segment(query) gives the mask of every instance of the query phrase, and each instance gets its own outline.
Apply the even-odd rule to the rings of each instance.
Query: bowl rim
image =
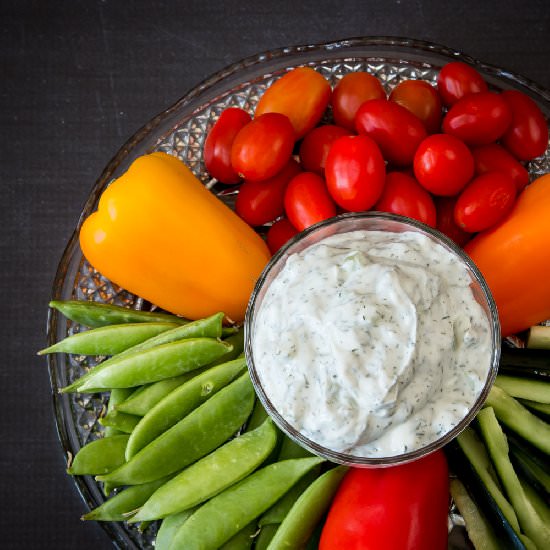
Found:
[[[349,212],[318,222],[293,237],[275,253],[259,276],[247,307],[244,326],[245,352],[249,373],[257,395],[270,417],[283,432],[297,443],[315,454],[337,463],[357,467],[373,467],[390,466],[414,461],[441,448],[450,442],[468,426],[482,407],[496,378],[501,352],[501,333],[497,307],[488,285],[480,271],[465,251],[445,235],[436,229],[416,220],[395,214],[375,211]],[[466,415],[450,430],[437,439],[405,453],[383,457],[366,457],[344,452],[335,451],[312,440],[291,425],[279,412],[269,398],[260,379],[255,363],[252,343],[256,310],[261,293],[267,291],[264,287],[271,272],[279,268],[292,254],[301,252],[323,241],[295,250],[300,244],[311,236],[329,227],[339,226],[345,229],[334,232],[339,234],[354,231],[372,231],[376,229],[360,228],[344,228],[358,221],[389,221],[406,231],[410,230],[427,236],[434,243],[442,246],[466,266],[473,281],[479,284],[484,302],[482,306],[487,315],[490,331],[491,354],[487,375],[482,389]],[[390,229],[391,233],[398,232]]]

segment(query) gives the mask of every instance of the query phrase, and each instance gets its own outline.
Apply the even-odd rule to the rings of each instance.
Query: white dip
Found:
[[[257,314],[252,340],[254,362],[266,395],[278,411],[293,427],[311,440],[333,450],[365,457],[392,456],[412,451],[438,439],[457,425],[474,404],[486,381],[491,359],[491,340],[489,322],[470,290],[470,276],[454,255],[425,236],[416,232],[390,233],[375,231],[355,231],[329,237],[299,253],[289,257],[285,266],[272,282]]]

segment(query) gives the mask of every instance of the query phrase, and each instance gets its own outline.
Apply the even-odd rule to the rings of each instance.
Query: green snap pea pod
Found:
[[[237,358],[243,350],[243,338],[242,331],[228,337],[224,341],[233,345],[233,349],[218,359],[207,366],[185,374],[180,376],[159,381],[142,387],[135,391],[129,399],[117,406],[117,410],[131,414],[143,416],[172,391],[179,386],[202,372],[207,368]]]
[[[101,475],[115,470],[125,462],[124,454],[129,435],[114,435],[110,437],[98,439],[90,442],[81,448],[75,456],[66,473],[73,475]]]
[[[67,337],[53,345],[38,352],[38,355],[60,352],[82,355],[115,355],[147,340],[159,334],[179,326],[173,323],[130,323],[118,325],[112,325],[83,331]]]
[[[135,390],[132,388],[119,388],[111,391],[108,402],[106,413],[107,416],[112,412],[116,410],[116,406],[120,403],[127,399]],[[104,437],[109,437],[109,436],[122,434],[123,432],[113,427],[105,426]]]
[[[340,466],[326,472],[315,480],[302,494],[296,501],[280,525],[267,550],[291,550],[304,548],[307,544],[316,527],[328,509],[347,469],[346,467]]]
[[[89,327],[99,327],[116,324],[127,323],[150,322],[170,322],[180,324],[186,324],[188,320],[170,314],[137,310],[132,309],[120,306],[89,301],[67,300],[54,300],[49,303],[50,307],[57,310],[70,320]]]
[[[133,485],[155,480],[180,470],[206,455],[221,445],[237,432],[251,412],[254,399],[254,391],[248,373],[246,372],[199,407],[140,451],[118,469],[105,476],[97,476],[97,481],[107,481],[121,485]]]
[[[141,417],[113,410],[109,412],[103,417],[98,420],[100,424],[106,427],[113,428],[122,433],[131,434],[139,422]]]
[[[141,419],[130,437],[126,450],[126,459],[128,460],[144,447],[182,419],[194,409],[214,395],[238,376],[246,367],[246,362],[244,358],[234,360],[208,369],[200,375],[194,377],[171,392]]]
[[[319,477],[320,471],[320,466],[314,468],[309,472],[286,493],[271,507],[259,518],[258,525],[263,528],[265,525],[278,524],[282,523],[282,522],[296,501],[305,490]]]
[[[281,447],[279,453],[278,460],[284,460],[292,458],[301,458],[313,456],[311,452],[301,446],[290,438],[288,436],[284,435],[282,439]]]
[[[140,533],[144,533],[149,527],[153,522],[147,521],[148,522],[143,522],[139,525],[138,530]]]
[[[132,522],[159,519],[197,505],[244,478],[258,467],[272,450],[276,442],[276,429],[268,418],[259,428],[235,438],[205,457],[190,466],[156,491],[131,520]]]
[[[129,398],[116,406],[116,410],[129,414],[139,416],[143,416],[171,392],[185,382],[209,368],[209,365],[179,376],[166,379],[139,387]]]
[[[273,523],[271,524],[267,524],[261,527],[259,532],[256,538],[254,549],[257,550],[266,550],[274,536],[280,524],[278,523]]]
[[[212,498],[200,507],[182,526],[177,532],[170,547],[173,550],[184,548],[188,550],[213,550],[218,548],[236,534],[239,530],[259,516],[275,502],[312,468],[324,460],[320,458],[313,457],[300,459],[288,460],[271,464],[259,470]]]
[[[256,530],[256,526],[255,522],[251,522],[247,525],[229,540],[220,547],[220,550],[247,550],[251,548],[254,543]]]
[[[249,419],[248,420],[246,428],[248,430],[254,430],[264,422],[268,415],[260,400],[256,398],[253,410]]]
[[[144,484],[132,486],[125,489],[86,514],[82,516],[82,520],[109,521],[126,521],[129,514],[144,504],[151,495],[160,487],[170,479],[170,476]]]
[[[231,349],[231,345],[219,340],[210,338],[193,338],[161,345],[147,350],[123,356],[113,362],[106,368],[93,375],[77,388],[79,392],[92,393],[113,388],[128,387],[133,387],[167,378],[171,378],[196,369],[208,364]]]
[[[207,318],[192,322],[186,324],[167,331],[136,345],[105,361],[96,366],[87,373],[68,386],[62,389],[62,392],[70,392],[75,391],[89,379],[113,364],[117,364],[123,357],[154,348],[161,345],[189,338],[218,338],[221,336],[223,313],[218,313]]]
[[[168,550],[176,533],[179,529],[188,519],[196,509],[190,509],[167,517],[162,521],[155,540],[155,550]]]

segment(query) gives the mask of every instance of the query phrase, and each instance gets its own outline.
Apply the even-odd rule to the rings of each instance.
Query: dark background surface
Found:
[[[547,0],[438,2],[378,1],[327,2],[322,0],[273,2],[259,1],[119,1],[105,0],[40,2],[0,0],[0,176],[1,190],[0,275],[2,344],[4,351],[0,368],[0,545],[4,548],[111,548],[108,537],[97,524],[80,522],[79,518],[86,510],[71,479],[64,473],[65,462],[56,433],[46,361],[33,353],[44,345],[47,305],[57,264],[93,183],[115,152],[137,129],[214,71],[257,52],[286,45],[320,42],[355,36],[382,35],[405,36],[442,43],[484,61],[519,73],[550,89],[550,11]]]

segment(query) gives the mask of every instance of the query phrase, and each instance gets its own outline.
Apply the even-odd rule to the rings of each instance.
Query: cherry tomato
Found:
[[[371,208],[380,197],[384,185],[385,175],[385,164],[379,148],[375,142],[367,136],[345,136],[338,139],[333,143],[326,160],[325,173],[328,191],[337,204],[346,210],[353,211],[362,211]]]
[[[453,105],[445,116],[443,122],[443,131],[459,138],[470,146],[485,145],[493,142],[499,139],[510,125],[512,118],[511,110],[502,95],[490,91],[468,94]]]
[[[436,208],[437,216],[436,228],[460,246],[464,246],[471,238],[472,234],[465,231],[457,225],[454,219],[454,210],[457,198],[458,197],[435,197],[434,201]]]
[[[366,72],[357,71],[349,73],[343,76],[334,88],[331,100],[334,122],[339,126],[355,131],[355,116],[361,104],[368,100],[375,99],[386,99],[386,94],[379,80],[374,76]]]
[[[274,254],[295,235],[299,232],[286,218],[281,218],[274,223],[269,229],[266,236],[267,245],[273,255]]]
[[[426,136],[426,129],[420,120],[408,110],[397,103],[384,99],[375,99],[363,103],[356,114],[355,122],[357,132],[373,139],[379,146],[385,159],[398,166],[405,166],[412,163],[416,149],[420,143]]]
[[[430,84],[424,81],[411,79],[402,81],[392,90],[389,99],[397,103],[408,110],[422,121],[428,133],[435,133],[440,131],[442,116],[442,106],[440,97],[436,89]]]
[[[423,187],[418,184],[414,178],[403,173],[397,172],[391,172],[386,175],[384,188],[381,196],[374,208],[376,211],[388,212],[412,218],[431,226],[435,228],[436,222],[436,210],[432,197]]]
[[[289,183],[286,190],[284,200],[285,211],[288,219],[297,230],[301,231],[316,223],[336,215],[336,207],[327,190],[324,180],[317,174],[310,172],[303,172],[293,178]]]
[[[451,106],[463,97],[471,93],[486,91],[488,88],[482,76],[477,70],[463,62],[456,61],[448,63],[442,67],[438,76],[437,83],[439,93],[445,106]]]
[[[329,82],[320,74],[310,67],[299,67],[290,71],[277,80],[264,92],[257,105],[255,112],[255,116],[273,112],[285,114],[290,120],[295,131],[295,138],[299,139],[316,126],[321,119],[329,102],[331,94],[331,88]]]
[[[414,171],[417,181],[430,192],[436,195],[451,196],[458,194],[472,177],[474,172],[473,156],[467,146],[460,140],[453,136],[445,134],[433,134],[425,139],[419,146],[414,159]]]
[[[268,179],[278,173],[285,165],[291,156],[294,144],[294,130],[288,118],[280,113],[267,113],[257,117],[241,129],[234,138],[231,154],[231,162],[234,169],[245,179],[255,181]]]
[[[514,179],[518,193],[525,188],[529,182],[529,174],[526,168],[509,152],[501,146],[497,144],[490,144],[478,147],[472,150],[474,161],[475,174],[480,175],[487,172],[496,171],[501,171],[506,173]]]
[[[324,125],[313,129],[305,136],[300,146],[299,152],[301,163],[305,170],[314,172],[322,176],[324,175],[324,171],[326,159],[329,150],[334,141],[338,138],[347,135],[351,135],[351,132],[339,126],[331,125]]]
[[[233,107],[224,110],[208,134],[204,146],[204,160],[206,168],[212,177],[223,183],[230,184],[236,183],[240,181],[240,177],[231,165],[231,150],[234,139],[236,135],[251,119],[249,113],[240,108]]]
[[[284,208],[284,194],[287,186],[290,180],[301,171],[297,162],[292,157],[285,167],[276,175],[266,180],[258,181],[246,181],[240,186],[235,205],[235,210],[239,216],[251,226],[258,226],[272,221],[283,214]]]
[[[386,468],[350,468],[344,477],[331,504],[320,538],[319,550],[446,550],[448,542],[447,515],[449,500],[449,484],[447,463],[443,451],[437,451],[420,459],[407,463]]]
[[[541,110],[535,102],[529,97],[521,92],[513,90],[502,91],[502,96],[508,104],[512,112],[512,121],[508,129],[502,138],[502,143],[517,159],[527,161],[542,155],[545,152],[548,145],[549,134],[547,122]]]
[[[510,175],[500,172],[488,172],[473,179],[465,188],[459,196],[455,205],[454,214],[455,222],[467,232],[478,232],[493,226],[507,215],[514,205],[516,194],[516,184]]]

